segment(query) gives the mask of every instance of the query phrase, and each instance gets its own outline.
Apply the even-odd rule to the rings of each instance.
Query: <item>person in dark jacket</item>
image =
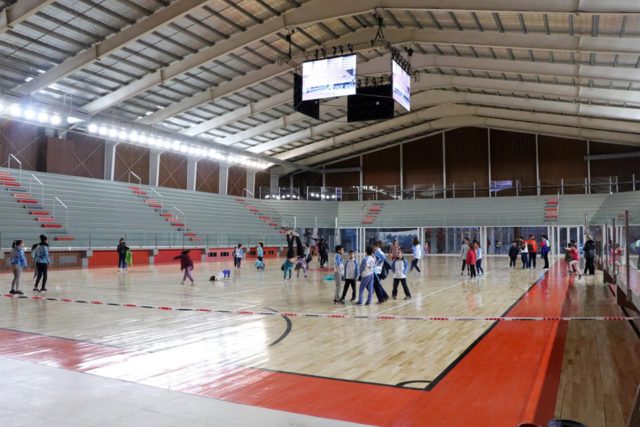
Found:
[[[124,238],[120,238],[117,248],[118,258],[119,259],[118,264],[118,272],[122,272],[127,270],[126,257],[127,251],[130,249],[126,245]]]
[[[189,256],[190,250],[183,250],[180,255],[173,258],[175,259],[179,259],[181,264],[181,271],[184,271],[184,275],[181,284],[184,285],[187,278],[191,281],[191,286],[194,286],[195,282],[193,277],[191,273],[193,270],[194,266],[193,262]]]
[[[515,268],[516,266],[516,261],[519,254],[518,242],[514,241],[513,241],[508,253],[510,260],[510,265],[509,263],[510,268]]]
[[[36,267],[37,275],[33,290],[35,292],[47,292],[46,286],[48,275],[48,265],[50,264],[49,251],[48,238],[44,235],[40,235],[40,241],[32,255],[34,259]],[[38,286],[42,278],[42,285],[39,291]]]
[[[587,236],[587,239],[584,245],[583,249],[585,261],[584,275],[595,275],[595,263],[596,247],[595,243],[590,236]]]

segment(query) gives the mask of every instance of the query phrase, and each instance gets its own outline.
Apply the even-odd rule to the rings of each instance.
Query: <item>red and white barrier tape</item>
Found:
[[[69,303],[79,303],[84,304],[114,306],[128,308],[139,308],[166,311],[214,313],[248,316],[275,316],[293,318],[313,318],[346,319],[395,320],[442,321],[567,321],[586,320],[609,321],[640,321],[640,316],[635,317],[625,316],[511,316],[507,317],[491,316],[413,316],[407,315],[373,314],[327,313],[276,312],[270,311],[261,311],[241,309],[221,309],[202,307],[179,307],[148,305],[129,303],[118,303],[95,300],[83,300],[67,298],[59,298],[36,295],[31,296],[21,295],[4,294],[5,298],[15,299]]]

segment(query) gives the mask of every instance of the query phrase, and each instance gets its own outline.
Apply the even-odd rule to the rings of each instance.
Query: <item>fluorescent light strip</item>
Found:
[[[172,140],[156,135],[139,132],[135,130],[131,131],[119,126],[112,126],[104,124],[94,123],[90,123],[87,127],[88,133],[108,139],[141,145],[165,150],[203,159],[211,159],[221,161],[232,164],[237,164],[248,168],[261,170],[272,166],[272,163],[253,159],[244,156],[232,154],[225,154],[207,146],[191,144],[180,140]]]
[[[63,122],[63,118],[60,114],[40,109],[35,109],[31,107],[24,107],[17,103],[7,103],[1,100],[0,101],[0,115],[4,115],[10,118],[30,122],[38,123],[42,125],[50,125],[58,128]],[[83,120],[69,115],[66,119],[66,123],[73,124],[81,122]]]

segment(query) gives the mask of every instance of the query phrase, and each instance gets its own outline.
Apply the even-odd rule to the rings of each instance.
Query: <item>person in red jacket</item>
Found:
[[[475,278],[476,276],[476,272],[475,268],[476,262],[476,253],[475,251],[472,243],[469,244],[469,249],[467,252],[466,259],[466,263],[469,269],[470,276],[471,278]]]
[[[181,271],[184,271],[184,275],[181,284],[184,285],[187,278],[191,281],[191,285],[194,286],[195,282],[193,277],[191,273],[193,270],[194,266],[193,262],[189,256],[190,250],[183,250],[180,255],[173,258],[176,259],[180,259],[181,267]]]
[[[528,268],[536,268],[536,258],[538,250],[537,243],[535,236],[535,235],[531,234],[529,235],[529,239],[527,242],[529,255],[528,256]]]

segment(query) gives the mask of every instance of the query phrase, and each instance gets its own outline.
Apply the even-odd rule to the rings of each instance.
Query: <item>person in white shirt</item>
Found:
[[[528,268],[528,246],[526,240],[524,240],[521,236],[518,241],[518,243],[520,250],[522,265],[522,269]]]
[[[376,260],[373,256],[373,248],[367,245],[366,250],[366,255],[361,263],[360,270],[360,278],[359,297],[356,305],[362,305],[363,303],[364,290],[366,288],[368,292],[366,305],[370,305],[372,300],[374,276],[374,271],[376,264]]]
[[[478,275],[482,276],[484,275],[484,271],[482,267],[482,262],[483,252],[479,242],[475,241],[477,242],[474,242],[474,246],[476,254],[476,270],[478,274]]]
[[[344,272],[345,282],[341,298],[340,303],[344,304],[345,298],[348,291],[351,286],[352,292],[352,297],[350,301],[353,302],[356,297],[356,281],[358,278],[358,264],[355,258],[355,254],[353,250],[350,250],[348,254],[348,259],[345,263],[344,268]]]
[[[420,243],[417,238],[414,238],[412,243],[413,259],[411,263],[411,266],[409,271],[413,271],[414,267],[420,274],[421,271],[419,267],[420,260],[422,259],[423,252],[422,247]]]
[[[393,283],[392,298],[396,299],[398,291],[398,285],[402,283],[403,290],[405,294],[404,300],[411,299],[411,294],[409,289],[407,285],[406,276],[408,270],[408,265],[407,261],[403,258],[403,253],[401,250],[398,252],[398,256],[392,263],[393,279]]]

